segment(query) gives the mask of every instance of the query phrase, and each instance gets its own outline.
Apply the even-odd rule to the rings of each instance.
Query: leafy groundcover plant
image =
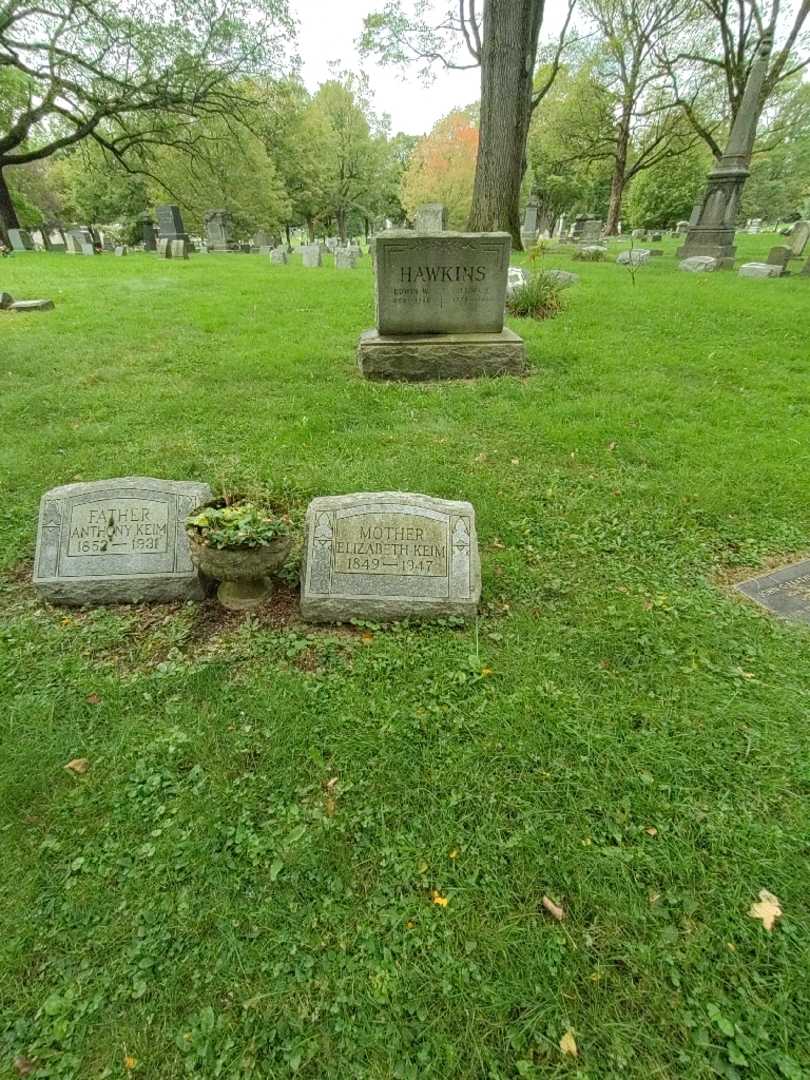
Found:
[[[277,538],[291,533],[291,523],[288,515],[278,513],[269,508],[247,500],[231,500],[219,499],[199,509],[187,519],[186,528],[190,537],[212,548],[223,549],[266,546]]]
[[[539,271],[532,274],[526,282],[513,290],[506,303],[509,314],[515,317],[523,318],[546,319],[555,317],[562,309],[561,288],[557,281],[549,275]]]

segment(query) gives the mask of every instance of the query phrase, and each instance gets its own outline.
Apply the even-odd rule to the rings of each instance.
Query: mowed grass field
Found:
[[[52,313],[0,316],[0,1077],[69,1078],[474,1078],[808,1078],[810,1073],[810,629],[774,621],[732,592],[732,582],[810,552],[810,279],[756,280],[678,273],[672,240],[634,279],[619,265],[544,261],[582,275],[557,320],[509,325],[525,336],[532,369],[528,378],[430,385],[366,384],[355,371],[356,338],[373,323],[372,272],[275,266],[260,256],[199,256],[183,261],[30,255],[0,261],[0,290],[56,301]],[[485,590],[478,624],[311,629],[297,619],[294,559],[269,606],[253,617],[223,614],[214,603],[69,611],[40,604],[29,584],[39,497],[52,485],[124,475],[198,479],[231,490],[263,489],[301,515],[313,495],[395,488],[472,501],[477,511]],[[770,933],[748,913],[763,888],[778,896],[783,914]],[[775,236],[740,237],[740,257],[763,259]],[[565,909],[560,923],[542,905],[544,895]],[[79,756],[90,763],[81,777],[63,768]]]

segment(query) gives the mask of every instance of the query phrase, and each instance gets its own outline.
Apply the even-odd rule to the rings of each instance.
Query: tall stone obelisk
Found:
[[[725,151],[709,173],[696,223],[689,228],[685,242],[677,253],[679,259],[702,254],[716,258],[720,269],[733,269],[736,247],[734,243],[736,219],[744,183],[750,174],[749,163],[754,141],[759,113],[759,100],[769,63],[773,41],[772,33],[768,31],[761,38]]]

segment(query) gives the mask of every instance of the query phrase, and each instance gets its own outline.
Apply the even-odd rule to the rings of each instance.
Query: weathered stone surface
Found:
[[[381,335],[373,329],[362,333],[358,347],[358,366],[365,377],[374,380],[416,381],[471,378],[505,375],[523,375],[527,371],[524,340],[505,327],[500,333],[485,334],[397,335]]]
[[[320,244],[303,245],[300,249],[304,267],[309,268],[316,268],[322,266],[322,249]]]
[[[205,588],[189,557],[184,522],[190,512],[213,496],[207,484],[140,477],[129,477],[61,486],[46,492],[41,501],[33,583],[40,595],[54,603],[77,605],[203,598]]]
[[[335,264],[336,269],[356,269],[359,255],[359,249],[353,248],[338,248],[334,250]]]
[[[15,302],[11,294],[1,291],[0,292],[0,311],[8,308]]]
[[[127,256],[129,252],[128,245],[117,245],[114,250],[114,255],[120,257]]]
[[[784,270],[787,266],[791,257],[791,249],[786,246],[776,246],[771,248],[766,259],[767,265],[777,266]]]
[[[46,299],[35,299],[37,300],[19,301],[14,302],[10,305],[9,310],[18,312],[37,311],[45,311],[54,309],[54,305],[53,301]]]
[[[8,231],[9,240],[13,251],[17,252],[34,251],[34,244],[31,235],[27,230],[10,228]]]
[[[780,277],[783,272],[782,267],[759,262],[749,262],[739,267],[738,276],[754,278]]]
[[[517,289],[523,286],[528,280],[528,272],[523,268],[510,266],[508,270],[506,294],[507,299]]]
[[[232,236],[233,229],[232,216],[228,210],[224,209],[208,210],[204,217],[204,225],[207,247],[210,252],[233,252],[239,250],[239,246]]]
[[[575,273],[555,268],[551,268],[543,271],[546,277],[553,278],[560,288],[566,288],[580,283],[580,277]]]
[[[790,254],[792,258],[800,258],[810,237],[810,222],[806,221],[799,221],[795,223],[790,234]]]
[[[737,590],[775,614],[789,620],[810,623],[810,559],[799,562],[741,583],[736,586]]]
[[[376,281],[377,327],[381,335],[461,333],[499,333],[503,326],[504,307],[511,243],[509,233],[415,233],[392,231],[376,236]]]
[[[650,251],[646,249],[631,249],[620,253],[615,260],[618,265],[628,265],[639,266],[647,263],[650,256]]]
[[[155,208],[159,226],[161,239],[184,239],[188,237],[184,227],[181,212],[177,205],[169,204],[163,204]]]
[[[715,271],[718,267],[717,259],[711,256],[692,256],[683,260],[679,264],[679,269],[683,271],[693,272],[710,272]]]
[[[157,241],[157,254],[159,258],[169,259],[173,257],[172,241],[166,238],[162,238]]]
[[[417,232],[440,232],[447,229],[447,211],[445,205],[438,203],[428,203],[417,208],[415,215],[415,228]]]
[[[169,241],[171,248],[171,257],[174,259],[189,259],[190,255],[190,242],[188,239],[181,238],[177,239],[173,239]]]
[[[300,609],[305,620],[320,622],[336,622],[359,618],[393,620],[408,617],[420,618],[451,615],[473,618],[477,612],[481,589],[480,566],[474,509],[470,503],[435,499],[424,495],[396,492],[377,492],[318,498],[309,503],[306,518],[306,533]]]
[[[270,251],[270,259],[272,264],[285,265],[289,262],[289,257],[285,247],[281,246]]]

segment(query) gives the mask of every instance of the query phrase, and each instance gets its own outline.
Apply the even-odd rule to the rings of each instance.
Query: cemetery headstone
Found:
[[[375,276],[377,327],[362,334],[358,349],[358,365],[366,378],[413,380],[457,378],[525,373],[525,348],[523,340],[503,324],[511,239],[508,233],[416,233],[398,230],[377,235]]]
[[[682,260],[679,264],[679,269],[683,271],[694,272],[708,272],[715,271],[718,265],[716,259],[711,256],[692,256]]]
[[[809,256],[798,276],[803,276],[810,277],[810,258]]]
[[[301,251],[304,267],[311,268],[320,267],[322,264],[322,250],[320,244],[309,244],[301,247]]]
[[[528,273],[524,268],[511,266],[508,269],[507,279],[506,298],[510,297],[516,290],[524,285],[528,280]]]
[[[768,265],[779,267],[781,272],[785,273],[791,257],[791,248],[784,246],[776,246],[771,248],[766,259]]]
[[[156,251],[157,247],[157,227],[149,212],[144,212],[139,219],[141,226],[141,230],[143,245],[145,251]]]
[[[603,225],[601,219],[590,218],[583,220],[581,230],[578,237],[581,243],[586,244],[591,244],[599,241],[601,237]]]
[[[446,207],[439,203],[427,203],[417,208],[415,215],[415,231],[420,232],[439,232],[446,231],[448,218]]]
[[[543,271],[544,275],[554,280],[559,288],[564,288],[579,284],[580,278],[578,274],[560,269],[551,268]]]
[[[335,267],[338,269],[355,269],[357,266],[358,254],[356,249],[348,248],[337,248],[335,251]]]
[[[179,258],[189,260],[190,246],[190,241],[186,238],[170,239],[171,253],[171,257],[175,259]]]
[[[756,235],[760,233],[762,225],[762,219],[756,218],[758,219],[750,219],[748,223],[748,234]]]
[[[797,221],[790,234],[790,252],[792,258],[800,258],[810,237],[810,222],[806,221]]]
[[[616,263],[620,265],[631,266],[639,266],[647,263],[651,252],[647,249],[631,249],[620,253],[616,259]]]
[[[756,577],[738,584],[736,589],[774,614],[792,621],[810,623],[810,560],[805,560]]]
[[[210,210],[205,214],[204,223],[207,247],[209,252],[232,252],[239,251],[239,244],[232,238],[232,218],[230,212],[224,209]]]
[[[18,252],[34,251],[34,244],[31,235],[27,230],[21,229],[13,229],[8,229],[8,236],[13,251]]]
[[[45,299],[37,299],[39,300],[17,301],[12,302],[9,306],[9,311],[20,312],[46,311],[55,309],[53,301]]]
[[[178,206],[171,204],[158,205],[155,210],[158,220],[161,239],[189,239],[184,227],[181,213]]]
[[[310,622],[336,622],[359,618],[382,620],[449,615],[473,618],[477,612],[481,589],[480,566],[474,509],[469,502],[441,500],[414,493],[378,492],[316,498],[308,505],[301,596],[301,614]]]
[[[676,229],[676,234],[684,236],[688,233],[689,225],[690,225],[689,221],[682,220],[677,222]]]
[[[206,590],[189,557],[184,521],[190,512],[213,497],[207,484],[138,477],[129,477],[60,486],[45,493],[41,500],[33,582],[39,594],[51,602],[71,605],[202,599]]]
[[[276,240],[270,232],[264,229],[259,229],[254,235],[252,242],[253,248],[258,251],[265,247],[270,248],[275,247]]]
[[[738,272],[738,276],[752,278],[757,278],[778,277],[782,275],[782,267],[766,263],[756,262],[750,262],[740,266]]]
[[[47,238],[47,242],[46,246],[48,250],[56,252],[66,252],[66,237],[64,233],[58,226],[50,225],[45,228],[44,233]]]
[[[270,252],[270,259],[272,264],[281,265],[287,265],[289,258],[288,253],[286,248],[282,246],[274,248]]]
[[[173,256],[172,241],[167,238],[160,238],[157,242],[157,254],[159,258],[169,259]]]
[[[67,254],[79,254],[80,250],[79,243],[71,231],[65,234],[65,249]]]
[[[536,202],[532,201],[527,204],[524,213],[523,221],[521,227],[521,238],[524,248],[528,248],[534,245],[536,241],[538,232],[538,206]]]
[[[114,254],[119,257],[126,256],[128,255],[128,245],[117,245],[114,250]]]

